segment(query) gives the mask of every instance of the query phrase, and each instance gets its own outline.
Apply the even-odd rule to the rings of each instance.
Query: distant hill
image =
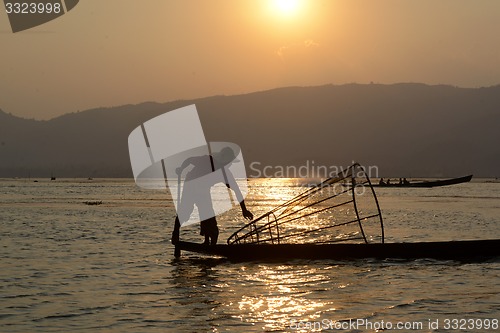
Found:
[[[272,174],[283,167],[311,165],[320,166],[348,166],[354,160],[366,165],[377,166],[382,177],[451,177],[472,173],[478,177],[500,177],[500,86],[474,89],[416,84],[370,85],[350,84],[337,86],[291,87],[234,96],[220,96],[159,104],[153,102],[109,108],[100,108],[69,114],[46,121],[22,119],[0,111],[0,177],[49,177],[53,175],[59,177],[132,177],[128,154],[127,139],[130,132],[143,122],[165,112],[191,104],[197,105],[207,140],[235,142],[242,147],[249,177],[264,175],[257,171],[257,166]]]

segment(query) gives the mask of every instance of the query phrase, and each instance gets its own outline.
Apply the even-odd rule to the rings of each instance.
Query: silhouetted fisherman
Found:
[[[172,235],[172,243],[175,244],[179,241],[180,225],[179,215],[183,216],[185,220],[188,220],[196,204],[200,218],[200,235],[205,237],[204,245],[215,245],[218,239],[219,231],[216,220],[210,191],[212,186],[220,182],[224,182],[226,186],[234,191],[241,208],[243,216],[249,220],[253,219],[253,215],[246,207],[243,196],[235,179],[228,167],[234,162],[239,162],[235,158],[235,153],[231,148],[225,147],[218,153],[211,155],[196,156],[188,158],[184,161],[180,167],[176,169],[176,173],[180,176],[183,170],[190,165],[193,165],[193,169],[188,172],[185,179],[181,199],[178,205],[179,213],[176,217],[174,228]],[[193,181],[220,169],[224,179],[211,178],[211,181],[205,182],[199,182]]]

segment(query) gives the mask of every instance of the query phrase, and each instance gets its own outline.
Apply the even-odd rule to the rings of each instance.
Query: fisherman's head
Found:
[[[223,166],[232,164],[234,162],[239,162],[239,161],[236,157],[235,152],[229,147],[225,147],[215,154],[214,152],[214,158],[219,165],[223,165]]]

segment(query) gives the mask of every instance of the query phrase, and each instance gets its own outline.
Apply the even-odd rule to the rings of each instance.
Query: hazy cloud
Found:
[[[304,41],[304,45],[306,48],[313,47],[319,47],[319,43],[318,43],[311,39],[309,39]]]
[[[315,41],[311,39],[308,39],[301,42],[294,43],[283,46],[282,46],[275,52],[279,57],[283,59],[287,53],[289,53],[293,52],[293,53],[302,51],[309,48],[315,48],[320,46],[320,44]]]

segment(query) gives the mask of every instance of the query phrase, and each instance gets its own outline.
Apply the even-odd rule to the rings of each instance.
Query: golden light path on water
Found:
[[[250,319],[254,322],[257,317],[264,323],[264,328],[270,330],[281,329],[290,325],[294,318],[306,319],[312,321],[319,319],[326,307],[331,311],[335,311],[334,301],[330,299],[320,299],[316,297],[311,297],[313,293],[310,289],[304,289],[305,286],[313,286],[317,293],[326,288],[321,284],[331,283],[328,276],[321,272],[331,267],[320,268],[318,267],[312,268],[305,266],[298,269],[289,265],[261,265],[258,270],[247,274],[245,267],[241,267],[241,275],[243,280],[265,286],[263,293],[255,295],[241,295],[238,305],[241,314],[240,318],[244,321]]]

